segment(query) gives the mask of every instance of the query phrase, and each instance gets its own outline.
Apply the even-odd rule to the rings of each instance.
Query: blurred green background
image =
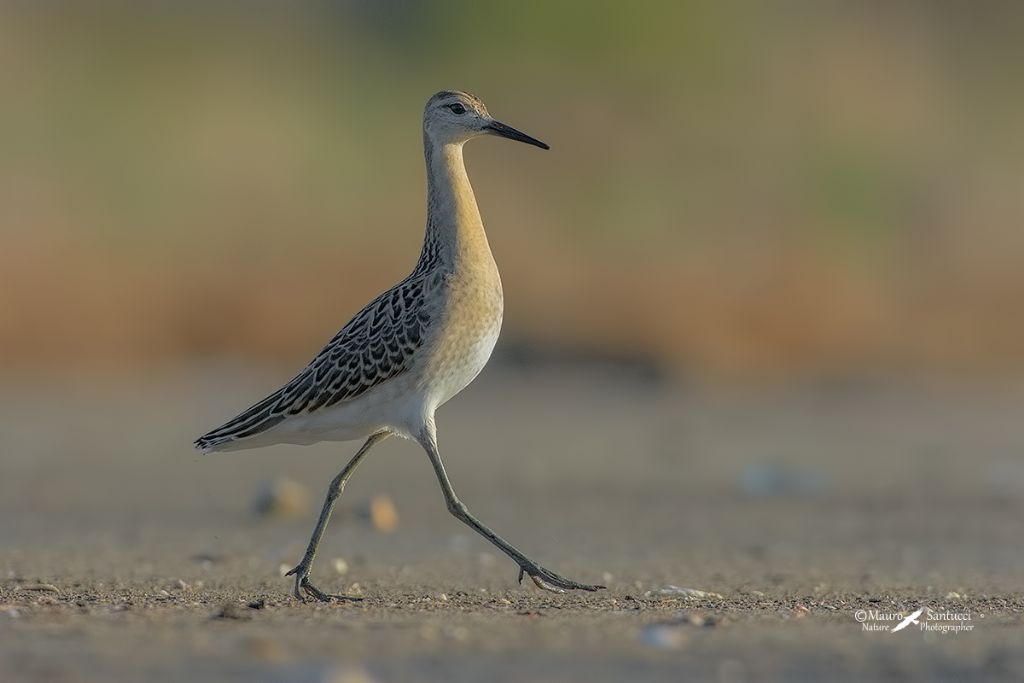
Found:
[[[506,324],[499,354],[516,348],[561,357],[631,359],[674,374],[740,382],[858,374],[1006,378],[1024,372],[1024,231],[1024,43],[1019,40],[1024,5],[1013,3],[750,2],[590,3],[362,2],[328,3],[4,3],[0,9],[0,357],[7,368],[139,368],[229,358],[298,366],[367,300],[405,275],[417,257],[425,218],[420,117],[427,96],[446,87],[479,94],[495,116],[552,144],[551,153],[490,139],[471,144],[466,156],[507,293]]]

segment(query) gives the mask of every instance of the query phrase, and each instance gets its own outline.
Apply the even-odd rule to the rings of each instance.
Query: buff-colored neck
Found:
[[[493,263],[482,221],[472,188],[464,164],[462,143],[435,143],[424,136],[428,191],[427,224],[424,244],[417,270],[422,271],[434,266],[439,260],[449,268],[458,269],[480,263]]]

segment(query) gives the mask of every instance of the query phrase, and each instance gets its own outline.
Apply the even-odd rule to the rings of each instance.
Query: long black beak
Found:
[[[512,127],[497,121],[491,121],[484,126],[485,130],[489,131],[493,134],[513,140],[533,145],[546,150],[551,149],[548,145]]]

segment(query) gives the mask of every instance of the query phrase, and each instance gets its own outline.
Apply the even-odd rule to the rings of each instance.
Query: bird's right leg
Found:
[[[561,593],[567,590],[595,591],[606,587],[599,585],[584,584],[557,574],[547,569],[528,557],[489,528],[473,515],[457,496],[447,475],[437,447],[433,424],[429,423],[424,431],[417,439],[426,452],[434,468],[450,513],[489,541],[511,558],[520,566],[519,583],[526,573],[539,588],[553,592]]]
[[[333,599],[348,600],[359,600],[348,596],[332,595],[325,593],[309,582],[308,577],[319,545],[330,518],[337,499],[343,491],[347,481],[372,446],[389,436],[392,432],[382,431],[370,436],[364,444],[348,463],[331,482],[318,520],[303,558],[297,566],[288,572],[286,576],[295,575],[294,596],[301,601],[306,601],[303,592],[319,601],[328,602]]]

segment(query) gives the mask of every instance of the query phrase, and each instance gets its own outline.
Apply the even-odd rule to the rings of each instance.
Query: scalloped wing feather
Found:
[[[283,387],[226,423],[197,439],[194,445],[205,452],[215,451],[227,444],[262,433],[290,417],[313,412],[355,399],[377,386],[408,371],[412,366],[416,352],[422,345],[431,316],[425,305],[425,276],[409,278],[380,296],[365,307],[347,324],[335,336],[299,374]]]

